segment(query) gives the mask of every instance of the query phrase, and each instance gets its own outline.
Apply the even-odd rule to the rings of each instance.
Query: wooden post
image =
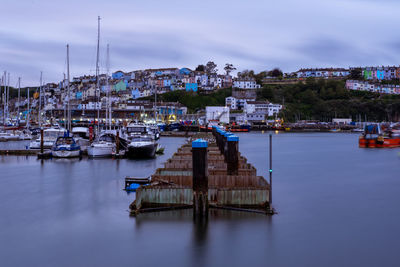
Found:
[[[198,139],[192,142],[192,152],[193,174],[193,208],[194,216],[200,216],[200,217],[208,215],[208,171],[207,154],[208,142],[202,139]]]
[[[93,141],[93,128],[91,125],[89,128],[89,140],[91,144]]]
[[[270,188],[269,197],[269,205],[271,208],[272,202],[272,134],[270,134],[269,137],[269,179]]]
[[[116,140],[116,155],[118,158],[119,154],[120,148],[119,131],[117,131]]]
[[[44,131],[42,127],[40,131],[41,135],[40,148],[40,152],[43,156],[44,150]]]
[[[227,138],[227,151],[226,155],[227,167],[227,174],[230,175],[238,175],[239,163],[238,147],[239,137],[235,135],[229,135]]]

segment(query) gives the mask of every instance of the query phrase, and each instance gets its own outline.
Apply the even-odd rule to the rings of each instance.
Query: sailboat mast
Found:
[[[100,16],[98,16],[98,31],[97,46],[96,65],[96,92],[97,100],[96,98],[97,112],[97,124],[98,122],[97,129],[97,133],[99,136],[100,130],[100,95],[99,76],[99,55],[100,37]]]
[[[5,130],[5,111],[6,107],[5,100],[6,91],[5,80],[6,72],[4,72],[4,74],[2,78],[2,85],[4,89],[4,93],[3,91],[2,96],[3,112],[3,126]]]
[[[106,115],[107,115],[106,119],[110,130],[111,130],[111,116],[112,118],[111,110],[110,95],[109,78],[110,65],[109,50],[109,44],[107,44],[107,60],[106,64],[107,70],[106,78],[107,94],[107,98]]]
[[[39,103],[38,116],[38,120],[39,126],[41,129],[41,107],[42,91],[42,70],[40,74],[40,79],[39,94]]]
[[[71,131],[71,119],[70,102],[70,78],[69,61],[69,44],[67,44],[67,92],[68,96],[67,103],[67,113],[68,119],[67,130],[70,131]]]
[[[30,117],[30,89],[28,86],[27,95],[27,101],[28,99],[27,108],[26,123],[26,128],[29,129]]]
[[[7,98],[6,96],[7,110],[6,108],[7,112],[7,119],[9,116],[9,95],[10,79],[10,73],[8,73],[7,89],[7,96],[6,94]]]
[[[19,127],[20,115],[20,91],[21,83],[21,79],[19,76],[18,81],[18,102],[17,115],[17,119],[18,125]]]
[[[154,110],[154,116],[155,124],[157,124],[157,86],[155,89],[155,95]]]

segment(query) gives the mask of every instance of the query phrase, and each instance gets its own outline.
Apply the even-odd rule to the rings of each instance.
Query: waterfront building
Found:
[[[208,123],[211,121],[218,121],[224,123],[229,123],[229,115],[230,117],[229,107],[221,106],[207,106],[206,109],[206,123]]]
[[[267,116],[274,116],[274,115],[279,113],[282,108],[282,105],[278,104],[274,104],[267,101],[246,101],[244,105],[244,110],[246,114],[251,114],[255,113],[260,114],[264,114]]]

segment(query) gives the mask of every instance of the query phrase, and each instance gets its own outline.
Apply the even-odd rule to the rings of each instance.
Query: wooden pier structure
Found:
[[[272,215],[274,212],[270,204],[270,186],[264,178],[256,175],[256,170],[240,153],[238,149],[239,137],[235,135],[213,127],[212,133],[199,133],[192,137],[188,143],[179,148],[175,154],[166,162],[163,168],[159,168],[151,177],[151,184],[139,187],[136,191],[136,199],[130,206],[131,214],[135,215],[141,212],[157,211],[166,209],[193,208],[194,216],[207,216],[209,208],[216,208],[258,212]]]

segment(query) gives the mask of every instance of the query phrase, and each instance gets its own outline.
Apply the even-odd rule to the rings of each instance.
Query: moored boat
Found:
[[[50,129],[45,129],[43,132],[43,145],[45,149],[49,149],[53,147],[54,144],[58,137],[63,136],[65,131],[64,129],[52,128],[48,128]],[[40,137],[36,139],[31,142],[30,143],[29,148],[32,149],[40,149],[41,143],[41,137],[39,136]]]
[[[81,151],[80,147],[75,141],[73,137],[65,136],[61,137],[58,137],[52,149],[52,155],[53,157],[62,158],[70,158],[77,157],[81,156]]]
[[[359,138],[359,148],[391,148],[400,147],[400,136],[396,135],[389,128],[387,132],[383,132],[378,124],[373,125],[366,125],[363,134]]]
[[[139,136],[134,136],[129,139],[130,142],[128,143],[127,147],[126,156],[129,158],[154,158],[155,156],[158,145],[155,140],[153,136],[149,135],[143,135]]]

